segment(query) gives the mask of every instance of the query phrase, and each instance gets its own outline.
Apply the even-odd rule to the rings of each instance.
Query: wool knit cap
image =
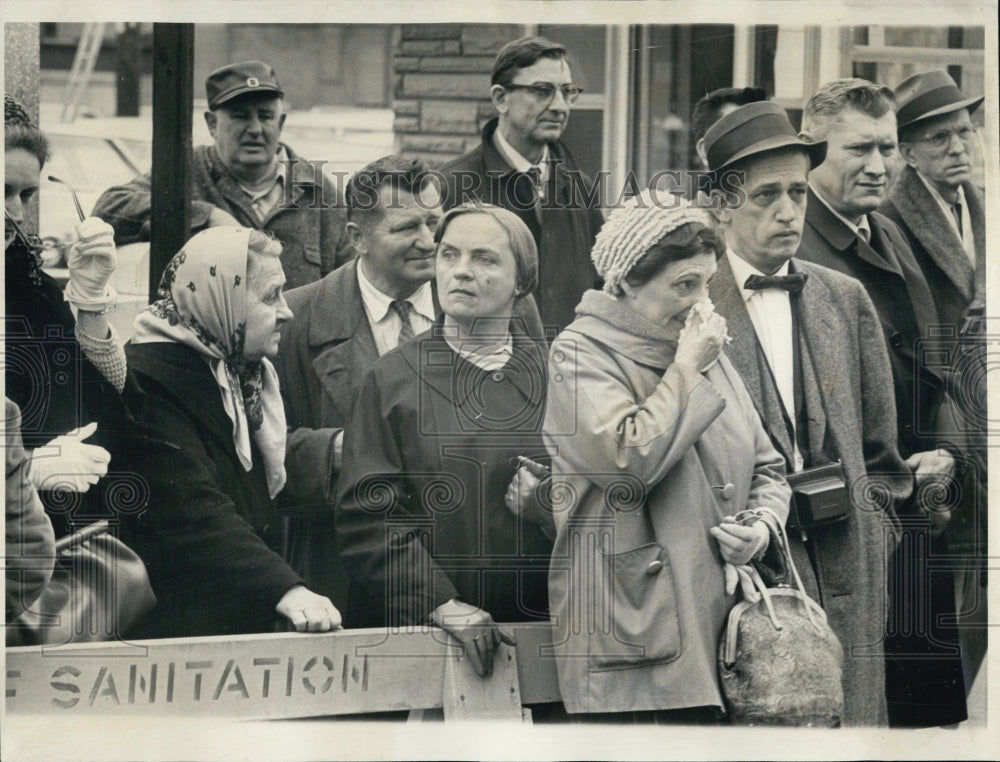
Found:
[[[597,271],[604,281],[604,291],[613,296],[622,296],[622,281],[643,255],[665,236],[683,225],[690,223],[699,223],[707,227],[713,226],[708,212],[675,195],[661,196],[647,189],[639,194],[626,200],[622,206],[612,211],[596,238],[591,257]]]

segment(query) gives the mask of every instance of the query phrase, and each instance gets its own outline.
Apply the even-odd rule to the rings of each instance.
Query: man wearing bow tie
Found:
[[[890,351],[900,451],[915,475],[916,499],[906,523],[901,550],[893,555],[889,585],[892,607],[887,636],[889,718],[892,726],[931,726],[960,722],[967,717],[956,629],[941,626],[956,613],[950,569],[927,570],[927,562],[935,556],[942,561],[949,553],[943,532],[958,500],[940,501],[941,493],[953,493],[964,499],[957,481],[953,481],[956,423],[959,416],[946,388],[946,373],[936,367],[951,341],[934,348],[927,341],[941,321],[931,289],[900,228],[877,210],[884,200],[899,163],[894,92],[888,88],[862,79],[839,79],[825,84],[809,99],[803,111],[802,138],[827,143],[827,160],[809,175],[809,200],[799,257],[833,268],[860,281],[874,305]]]
[[[805,144],[796,134],[783,109],[771,102],[744,105],[721,119],[705,135],[706,155],[719,187],[738,191],[727,194],[717,191],[722,207],[718,212],[729,247],[708,290],[717,312],[726,318],[733,341],[725,351],[743,378],[772,440],[785,457],[790,474],[840,461],[847,490],[846,511],[841,521],[810,528],[798,513],[789,518],[791,549],[810,595],[821,603],[844,651],[844,725],[885,725],[887,720],[881,640],[884,634],[886,539],[895,523],[895,508],[908,499],[913,483],[896,449],[896,419],[888,357],[872,302],[857,281],[828,269],[795,259],[805,221],[808,171],[824,161],[826,144]],[[870,501],[865,488],[877,481],[885,502]]]

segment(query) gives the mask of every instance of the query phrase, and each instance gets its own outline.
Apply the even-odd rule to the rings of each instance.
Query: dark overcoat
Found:
[[[285,592],[303,581],[267,543],[277,537],[280,523],[269,495],[260,453],[251,439],[254,468],[248,473],[239,462],[233,441],[233,425],[224,410],[215,377],[202,356],[185,345],[165,342],[127,345],[126,350],[135,385],[126,389],[126,397],[137,423],[129,453],[133,470],[142,476],[146,488],[133,516],[123,518],[122,539],[144,559],[158,603],[151,614],[128,635],[135,637],[179,637],[271,632],[278,617],[274,609]]]
[[[927,341],[926,329],[939,323],[932,293],[899,228],[885,216],[876,212],[870,213],[871,243],[865,243],[809,189],[805,225],[797,259],[821,264],[857,279],[868,293],[878,315],[891,362],[896,404],[899,449],[903,457],[937,447],[937,422],[940,411],[951,406],[942,372],[928,362],[935,354],[921,350]]]
[[[904,235],[931,291],[940,322],[960,329],[965,312],[972,300],[984,298],[985,274],[985,213],[981,194],[972,183],[967,182],[962,185],[971,221],[976,259],[975,266],[970,262],[961,242],[944,213],[914,169],[907,165],[878,210],[896,224]]]
[[[283,327],[276,368],[279,376],[289,432],[286,460],[288,484],[280,499],[284,510],[292,514],[312,514],[292,519],[288,553],[291,564],[309,580],[311,588],[331,598],[353,627],[350,617],[360,609],[351,606],[349,579],[335,547],[335,529],[331,507],[336,495],[336,471],[333,464],[333,441],[348,423],[361,382],[379,357],[360,291],[356,258],[319,281],[286,293],[286,299],[295,317]],[[535,302],[529,297],[515,302],[515,315],[523,320],[529,336],[543,335]]]
[[[518,467],[517,455],[539,460],[546,456],[541,434],[546,384],[544,340],[529,338],[512,324],[512,356],[501,369],[486,372],[460,357],[440,335],[441,323],[380,358],[363,380],[345,436],[344,463],[336,505],[337,543],[346,565],[369,601],[382,601],[382,611],[368,611],[371,626],[426,624],[430,611],[454,597],[488,611],[498,623],[548,618],[547,580],[551,543],[537,524],[517,518],[504,504],[505,492]]]
[[[788,532],[795,561],[811,596],[821,603],[844,649],[845,725],[886,725],[887,719],[882,643],[886,619],[886,566],[888,553],[894,542],[896,519],[894,509],[908,498],[912,489],[911,473],[899,456],[896,443],[896,415],[889,361],[875,311],[864,289],[853,278],[794,258],[789,269],[809,274],[800,296],[799,327],[813,363],[813,384],[804,384],[803,392],[811,451],[826,452],[842,461],[853,509],[846,522],[809,532],[809,556],[797,531]],[[755,330],[727,259],[723,257],[708,290],[718,313],[726,318],[732,342],[725,351],[740,373],[777,448],[791,463],[792,447],[779,407],[766,404],[756,346]]]

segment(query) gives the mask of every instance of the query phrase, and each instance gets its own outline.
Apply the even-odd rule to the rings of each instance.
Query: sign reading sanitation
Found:
[[[12,714],[26,714],[183,716],[200,715],[248,719],[305,717],[441,707],[446,662],[459,660],[461,652],[440,629],[427,628],[408,632],[394,632],[381,629],[343,631],[326,634],[284,634],[160,640],[6,649],[6,710]],[[547,679],[534,678],[534,694],[544,700],[557,700],[553,665],[539,671],[537,658],[533,669]],[[535,628],[516,627],[517,638],[536,653],[548,634]]]

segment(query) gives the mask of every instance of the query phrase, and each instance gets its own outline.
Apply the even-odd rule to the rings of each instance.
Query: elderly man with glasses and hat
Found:
[[[828,516],[810,515],[799,498],[788,521],[791,550],[810,595],[821,603],[844,649],[844,726],[887,724],[882,647],[885,620],[886,546],[896,520],[894,508],[908,500],[913,482],[896,448],[896,420],[889,361],[873,305],[860,284],[850,277],[796,258],[806,214],[808,172],[825,161],[826,143],[808,144],[798,138],[783,108],[769,101],[744,105],[718,120],[703,138],[710,170],[715,172],[717,210],[728,246],[708,290],[717,310],[726,320],[732,341],[725,351],[743,379],[772,441],[785,458],[790,482],[808,477],[824,465],[835,486],[839,508]],[[878,483],[880,500],[872,500],[866,487]]]
[[[985,216],[983,195],[971,180],[978,134],[970,116],[983,104],[984,96],[966,98],[945,70],[936,70],[912,75],[895,88],[899,151],[906,165],[879,210],[898,225],[907,240],[931,290],[941,323],[958,340],[952,344],[950,377],[962,418],[961,435],[966,467],[960,475],[963,501],[948,528],[948,550],[963,559],[954,573],[963,669],[967,691],[986,653],[986,594],[984,565],[987,529],[987,473],[985,432],[985,344],[979,320],[985,312]]]
[[[195,147],[192,156],[192,233],[217,225],[238,225],[269,232],[283,244],[282,265],[287,278],[286,289],[315,281],[352,257],[344,231],[346,212],[334,183],[313,163],[300,156],[279,140],[286,117],[284,93],[273,68],[265,62],[250,61],[223,66],[210,74],[205,83],[208,109],[204,116],[214,145]],[[94,214],[114,226],[117,245],[149,240],[152,190],[151,172],[124,185],[113,187],[104,192],[95,205]]]
[[[598,279],[590,259],[590,251],[604,218],[599,206],[600,197],[591,180],[582,171],[565,143],[560,140],[582,88],[574,83],[564,47],[541,37],[525,37],[506,44],[498,53],[493,66],[490,95],[498,115],[483,127],[481,145],[441,167],[447,184],[445,209],[475,199],[513,211],[530,228],[539,250],[539,283],[534,292],[544,325],[559,332],[574,319],[574,311],[584,291],[594,287]]]

